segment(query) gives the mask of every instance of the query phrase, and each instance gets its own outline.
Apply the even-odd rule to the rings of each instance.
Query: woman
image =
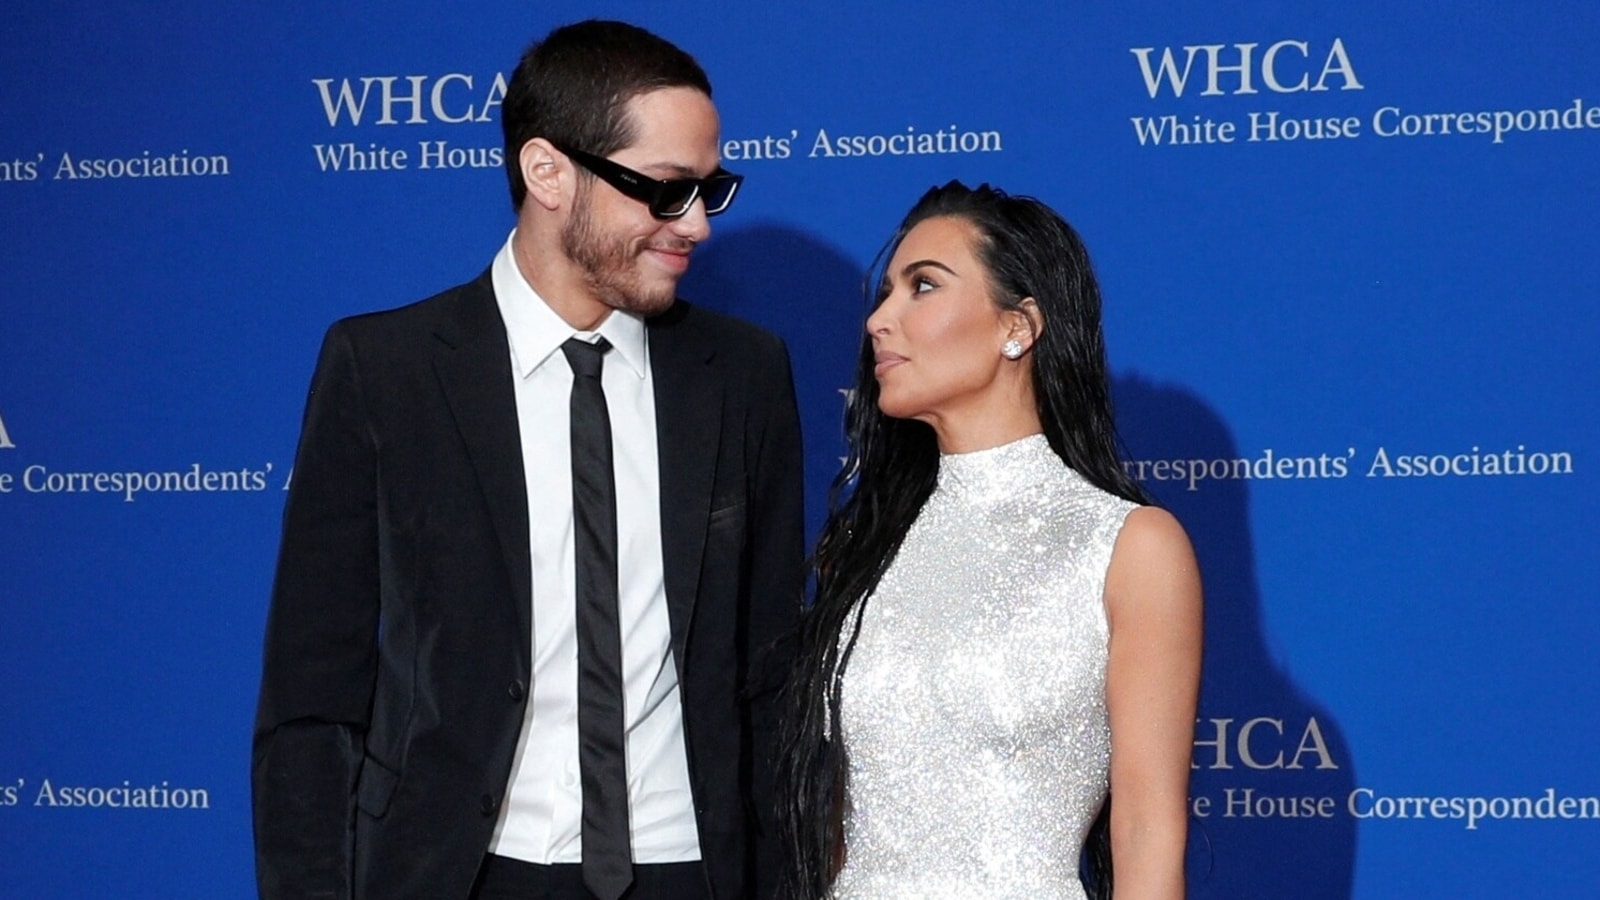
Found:
[[[1097,896],[1110,896],[1110,858],[1115,858],[1117,899],[1183,897],[1186,796],[1201,651],[1199,576],[1187,537],[1170,514],[1149,505],[1116,460],[1096,283],[1083,244],[1067,223],[1039,201],[952,182],[921,197],[890,243],[847,417],[850,450],[815,557],[816,600],[803,625],[785,732],[782,828],[791,857],[786,886],[792,898],[1079,898],[1081,851],[1098,816],[1085,882]]]

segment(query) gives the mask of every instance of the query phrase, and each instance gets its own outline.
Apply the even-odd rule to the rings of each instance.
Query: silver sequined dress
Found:
[[[937,487],[908,533],[901,550],[862,611],[860,634],[843,679],[840,714],[849,777],[845,825],[846,861],[833,889],[838,900],[958,900],[1083,898],[1077,867],[1083,840],[1108,791],[1109,731],[1104,691],[1108,636],[1102,589],[1114,541],[1133,504],[1100,490],[1061,462],[1040,434],[990,450],[941,456]]]

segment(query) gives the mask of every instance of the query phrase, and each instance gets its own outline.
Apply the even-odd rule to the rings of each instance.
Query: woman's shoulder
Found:
[[[1161,506],[1130,504],[1119,537],[1119,548],[1125,544],[1131,548],[1135,554],[1158,554],[1180,549],[1188,550],[1190,545],[1187,533],[1175,516]]]
[[[1107,599],[1114,600],[1124,598],[1141,603],[1148,599],[1156,599],[1160,602],[1198,605],[1200,601],[1200,583],[1198,566],[1191,542],[1181,523],[1168,511],[1158,506],[1138,506],[1128,512],[1114,544],[1110,566],[1107,573]]]

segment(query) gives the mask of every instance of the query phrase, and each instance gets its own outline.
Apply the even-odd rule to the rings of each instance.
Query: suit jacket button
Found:
[[[520,680],[514,680],[509,685],[507,691],[510,698],[514,701],[521,701],[526,695],[526,689],[524,683]]]
[[[484,816],[494,815],[497,810],[499,802],[497,798],[488,794],[484,794],[480,799],[480,809]]]

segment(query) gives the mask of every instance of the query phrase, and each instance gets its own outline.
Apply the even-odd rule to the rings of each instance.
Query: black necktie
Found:
[[[617,520],[610,420],[601,381],[602,359],[610,345],[602,339],[592,344],[574,337],[561,347],[574,374],[570,403],[577,604],[579,760],[583,801],[581,834],[582,876],[586,887],[600,900],[617,900],[633,881],[630,846],[624,727],[622,655],[618,607]]]

